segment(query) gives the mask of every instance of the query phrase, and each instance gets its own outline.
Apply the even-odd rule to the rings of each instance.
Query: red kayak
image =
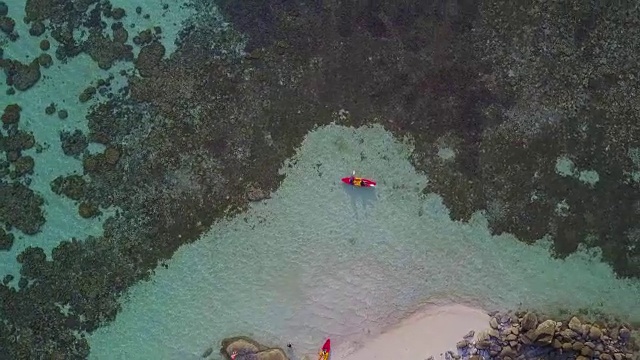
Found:
[[[330,355],[330,339],[327,339],[319,353],[319,360],[328,360]]]
[[[377,183],[374,181],[369,179],[358,177],[345,177],[341,179],[343,183],[359,187],[375,187]]]

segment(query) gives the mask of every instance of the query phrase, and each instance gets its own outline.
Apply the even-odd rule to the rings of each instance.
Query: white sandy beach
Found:
[[[350,354],[341,353],[340,346],[332,355],[332,360],[422,360],[432,356],[435,360],[444,359],[444,352],[451,350],[456,351],[456,343],[461,340],[471,329],[477,333],[488,328],[490,318],[486,311],[462,305],[454,304],[450,305],[431,305],[415,313],[397,325],[389,329],[378,336],[364,343],[363,347]]]

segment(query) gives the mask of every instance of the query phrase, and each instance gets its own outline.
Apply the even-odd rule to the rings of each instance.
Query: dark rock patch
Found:
[[[39,43],[40,50],[46,51],[50,49],[50,42],[48,40],[44,39]]]
[[[12,178],[15,178],[33,174],[33,171],[35,164],[33,157],[27,155],[23,155],[18,158],[13,164],[14,170],[12,174]]]
[[[10,35],[13,31],[15,26],[15,22],[12,18],[5,16],[0,16],[0,31],[4,32],[5,34]]]
[[[43,23],[39,21],[37,21],[32,23],[28,33],[32,36],[39,36],[43,35],[46,29]]]
[[[20,114],[21,108],[19,105],[15,104],[11,104],[6,106],[3,113],[1,118],[3,124],[8,125],[16,124],[19,122],[20,118]]]
[[[79,101],[83,103],[88,101],[96,94],[96,90],[95,87],[91,86],[90,86],[86,88],[85,89],[79,96]]]
[[[109,69],[115,61],[132,61],[134,57],[132,52],[133,48],[129,45],[113,40],[102,34],[102,31],[91,31],[88,39],[85,45],[86,49],[85,50],[98,65],[102,69]]]
[[[40,55],[39,55],[37,59],[39,65],[45,68],[49,68],[53,63],[53,59],[52,58],[49,54],[44,53]]]
[[[41,76],[40,67],[38,60],[33,61],[27,65],[15,60],[0,60],[0,65],[4,70],[7,77],[6,81],[7,85],[12,86],[17,90],[21,91],[25,91],[27,90],[37,83]]]
[[[45,220],[42,208],[44,202],[42,198],[22,183],[16,182],[8,183],[0,180],[0,220],[9,228],[14,227],[28,235],[32,235],[38,233]]]
[[[161,65],[161,61],[165,53],[165,49],[163,45],[159,42],[155,41],[155,42],[143,47],[140,52],[135,62],[136,69],[137,69],[142,77],[148,77],[163,71]]]
[[[94,204],[89,202],[83,202],[79,204],[78,209],[79,215],[84,218],[92,218],[97,216],[101,213],[100,212],[99,208]]]
[[[61,195],[61,194],[73,200],[81,200],[85,196],[87,189],[87,184],[83,177],[79,175],[71,175],[64,177],[65,176],[60,176],[53,180],[51,184],[51,190],[55,193]]]
[[[86,136],[79,130],[75,130],[73,133],[65,131],[60,132],[60,140],[62,144],[62,148],[65,155],[70,156],[77,156],[83,153],[87,149],[88,145],[88,141]]]
[[[49,115],[53,115],[56,111],[56,105],[54,103],[50,103],[45,109],[45,114]]]
[[[4,228],[0,227],[0,251],[6,251],[10,250],[13,245],[15,238],[13,234],[9,232],[6,232]],[[3,281],[8,278],[5,277],[6,278],[2,280],[5,285],[12,280],[8,279],[8,281]]]

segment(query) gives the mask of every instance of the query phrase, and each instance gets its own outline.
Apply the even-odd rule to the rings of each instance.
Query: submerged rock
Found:
[[[237,352],[238,356],[251,356],[250,359],[265,360],[289,360],[283,349],[279,348],[270,348],[257,342],[250,338],[242,336],[229,338],[223,340],[222,343],[221,353],[226,359],[230,359],[233,352]]]
[[[13,234],[9,232],[6,232],[1,226],[0,228],[0,251],[6,251],[10,250],[13,244],[15,239]]]
[[[5,107],[5,108],[1,118],[3,124],[15,124],[19,122],[20,116],[21,108],[19,105],[15,104],[10,104]]]
[[[0,61],[0,67],[4,68],[7,79],[7,85],[9,85],[20,91],[25,91],[27,90],[37,83],[41,76],[39,60],[35,59],[29,64],[24,64],[15,60],[6,60]]]
[[[68,156],[76,156],[82,154],[88,146],[88,141],[85,135],[79,130],[75,130],[73,133],[65,131],[60,131],[60,139],[63,151],[64,154]]]
[[[288,360],[288,358],[282,349],[277,348],[273,348],[271,349],[265,350],[257,353],[257,359],[260,360]]]

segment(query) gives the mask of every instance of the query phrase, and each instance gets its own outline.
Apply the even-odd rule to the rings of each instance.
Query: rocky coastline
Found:
[[[444,355],[446,359],[483,360],[493,359],[508,360],[542,359],[609,360],[639,360],[638,346],[632,334],[632,328],[629,324],[607,323],[599,321],[589,322],[582,320],[576,315],[559,321],[531,312],[499,313],[490,313],[491,318],[488,330],[477,332],[471,331],[460,341],[456,344],[456,351],[450,351]]]
[[[639,348],[632,325],[618,322],[590,321],[574,316],[558,320],[533,312],[520,311],[503,313],[492,311],[487,330],[477,331],[472,330],[455,345],[455,349],[442,354],[437,357],[430,356],[426,360],[597,360],[640,360]],[[232,353],[237,352],[236,360],[290,360],[285,351],[278,347],[269,347],[245,336],[235,336],[221,341],[220,353],[224,359],[232,359]],[[202,353],[202,358],[211,359],[214,347],[210,347]],[[309,360],[308,355],[301,359]]]

